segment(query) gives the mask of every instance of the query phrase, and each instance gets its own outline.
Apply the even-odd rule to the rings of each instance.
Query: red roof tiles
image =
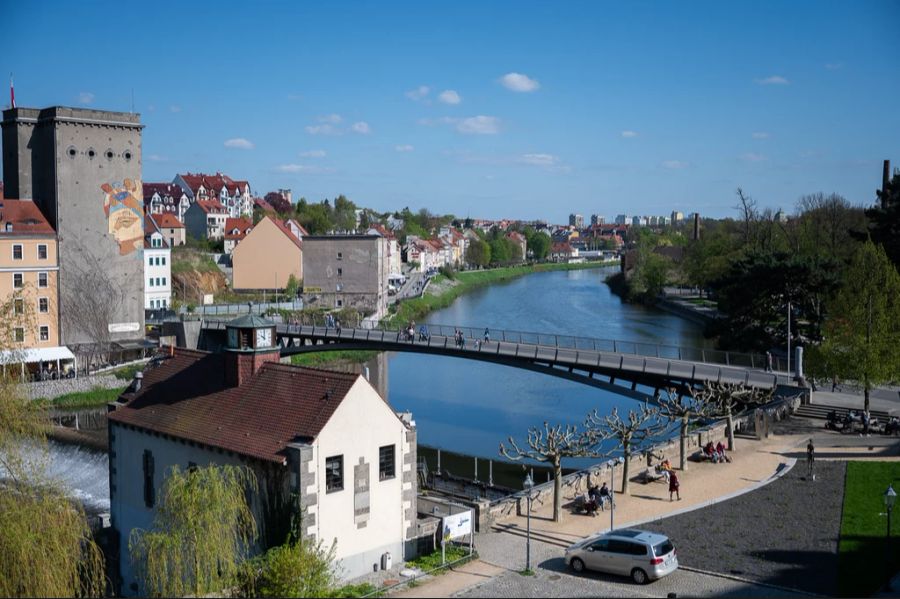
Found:
[[[158,228],[184,228],[184,225],[174,214],[166,212],[167,213],[149,215],[149,217],[153,219]]]
[[[225,381],[226,356],[175,347],[172,356],[157,357],[145,371],[141,390],[136,393],[123,393],[119,400],[127,403],[109,415],[109,420],[118,424],[129,425],[268,461],[283,463],[286,444],[316,438],[360,375],[283,365],[273,362],[264,363],[256,373],[239,387],[227,387]]]
[[[3,199],[0,203],[0,235],[27,235],[32,234],[55,235],[55,231],[35,204],[30,200]]]

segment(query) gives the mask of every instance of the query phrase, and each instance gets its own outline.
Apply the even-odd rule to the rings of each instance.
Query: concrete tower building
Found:
[[[139,114],[59,107],[45,109],[13,108],[3,111],[2,129],[4,186],[7,197],[32,199],[56,231],[59,241],[61,343],[68,344],[116,342],[144,338],[143,273],[144,218],[141,176],[141,126]]]

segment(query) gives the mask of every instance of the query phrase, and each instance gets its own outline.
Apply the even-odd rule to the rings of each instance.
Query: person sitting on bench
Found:
[[[595,496],[595,500],[601,509],[605,509],[605,506],[612,501],[611,494],[606,482],[603,482],[599,490],[597,490]]]

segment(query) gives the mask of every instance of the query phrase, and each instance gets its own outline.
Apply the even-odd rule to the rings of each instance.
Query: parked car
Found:
[[[661,578],[675,571],[678,566],[676,551],[672,542],[665,535],[634,529],[624,529],[596,535],[580,541],[566,549],[565,564],[579,573],[587,569],[618,575],[630,576],[635,583],[642,584]]]

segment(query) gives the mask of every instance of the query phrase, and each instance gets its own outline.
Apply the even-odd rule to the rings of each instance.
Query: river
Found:
[[[397,353],[389,355],[388,398],[394,409],[411,411],[417,424],[419,444],[497,459],[498,445],[511,435],[523,439],[529,427],[544,423],[580,424],[592,409],[608,414],[615,406],[621,411],[636,407],[634,400],[587,385],[522,369],[464,359],[408,353]],[[712,343],[703,338],[701,326],[657,309],[624,303],[603,282],[617,267],[536,273],[503,284],[486,287],[460,297],[449,307],[429,315],[428,322],[456,326],[524,331],[691,347],[712,347]],[[584,461],[570,460],[568,466],[588,465]]]

